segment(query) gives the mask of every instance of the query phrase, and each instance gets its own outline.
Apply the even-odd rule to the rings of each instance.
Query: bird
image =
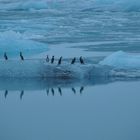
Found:
[[[46,90],[47,96],[49,95],[49,89]]]
[[[6,90],[4,95],[5,97],[6,98],[8,94],[8,90]]]
[[[80,89],[80,93],[81,95],[84,89],[83,85]]]
[[[62,91],[60,87],[58,87],[58,91],[62,97]]]
[[[71,62],[71,64],[74,64],[76,60],[76,57],[74,57]]]
[[[58,62],[58,65],[60,65],[62,61],[62,56],[61,56]]]
[[[51,62],[53,65],[54,61],[54,56],[52,56]]]
[[[71,88],[74,94],[76,94],[76,92],[75,88]]]
[[[55,93],[53,88],[51,88],[52,95],[54,96]]]
[[[21,51],[20,53],[20,57],[23,62],[24,60],[24,58]]]
[[[22,90],[20,94],[20,98],[22,101],[22,98],[24,94],[24,90]]]
[[[8,60],[8,57],[5,51],[4,56],[5,60]]]
[[[84,59],[83,61],[82,55],[79,59],[81,64],[84,64]]]
[[[49,62],[49,56],[47,54],[46,61],[47,62]]]

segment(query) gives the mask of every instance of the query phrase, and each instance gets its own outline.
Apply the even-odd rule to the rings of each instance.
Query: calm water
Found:
[[[11,79],[7,78],[0,78],[0,140],[37,140],[39,139],[44,140],[48,139],[49,140],[72,140],[94,140],[139,140],[140,138],[140,113],[139,109],[140,103],[140,96],[139,92],[140,88],[140,83],[139,79],[120,79],[97,77],[95,78],[86,80],[64,79],[20,79],[15,78]],[[78,1],[72,0],[71,1],[65,0],[43,0],[39,2],[34,0],[30,1],[14,0],[12,2],[7,0],[6,1],[0,0],[0,45],[14,47],[17,42],[24,46],[24,42],[26,42],[25,44],[32,47],[38,42],[45,44],[49,49],[48,51],[40,54],[34,55],[35,58],[47,56],[45,54],[54,55],[58,57],[63,56],[67,61],[75,56],[84,56],[87,63],[97,63],[111,53],[120,50],[131,53],[140,53],[140,11],[139,13],[140,5],[137,0],[133,3],[128,0],[124,0],[124,3],[115,2],[110,0],[102,2],[99,0],[95,1],[91,0],[86,1],[82,0]],[[27,40],[32,40],[31,44],[27,42]],[[28,57],[32,57],[31,53]]]
[[[52,140],[57,139],[63,140],[68,139],[68,140],[72,139],[76,140],[77,139],[85,140],[86,139],[90,140],[95,139],[100,140],[104,139],[105,140],[125,140],[123,139],[132,140],[130,139],[138,140],[140,137],[139,130],[140,132],[140,113],[139,109],[140,103],[140,96],[139,92],[140,88],[139,86],[140,82],[139,81],[135,82],[118,82],[106,84],[89,85],[85,86],[82,84],[72,84],[71,82],[66,84],[63,83],[59,84],[55,83],[46,87],[42,84],[33,87],[22,83],[21,88],[18,83],[14,83],[13,86],[6,87],[0,90],[0,110],[1,114],[0,125],[0,139],[5,140],[11,139],[16,140],[20,139],[23,140],[28,140],[32,139],[36,140],[41,139],[43,140],[48,139]],[[35,85],[35,81],[32,83]],[[31,86],[32,84],[30,80]]]

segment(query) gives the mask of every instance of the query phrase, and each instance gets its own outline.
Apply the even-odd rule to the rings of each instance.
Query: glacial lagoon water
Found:
[[[96,83],[96,79],[92,85],[88,85],[84,86],[84,84],[80,83],[77,84],[70,81],[66,83],[60,81],[56,83],[52,81],[48,85],[40,80],[36,83],[34,78],[33,82],[29,81],[30,82],[25,81],[21,82],[20,80],[12,84],[12,86],[7,86],[3,85],[4,87],[0,89],[0,110],[1,114],[0,125],[0,138],[5,140],[10,139],[16,140],[35,139],[35,140],[42,139],[42,140],[49,139],[69,139],[80,139],[84,140],[85,139],[89,140],[94,139],[122,140],[126,139],[129,140],[133,139],[138,140],[140,136],[139,133],[139,122],[140,114],[139,109],[140,101],[139,103],[140,96],[139,92],[140,88],[139,86],[140,82],[136,81],[108,83],[107,81],[103,83]],[[19,82],[19,81],[21,84],[21,88]]]
[[[47,140],[63,140],[67,139],[94,140],[140,140],[140,117],[139,104],[140,96],[139,92],[140,76],[139,62],[140,48],[140,2],[137,0],[132,1],[130,0],[117,1],[113,0],[68,0],[43,0],[39,1],[35,0],[12,0],[0,0],[0,78],[0,139],[3,140]],[[73,57],[78,57],[83,56],[86,65],[80,66],[78,59],[74,66],[70,66],[70,62]],[[46,55],[55,56],[55,63],[52,65],[45,62]],[[37,75],[40,68],[45,68],[47,72],[46,77]],[[74,75],[71,77],[62,77],[68,69]],[[19,54],[21,50],[25,58],[24,62],[20,61]],[[61,66],[56,65],[60,56],[64,59]],[[3,54],[6,50],[9,61],[4,61]],[[88,78],[85,73],[91,74]]]

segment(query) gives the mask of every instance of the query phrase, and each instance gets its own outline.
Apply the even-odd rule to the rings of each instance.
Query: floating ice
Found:
[[[122,51],[117,51],[119,52],[116,52],[107,57],[102,61],[98,64],[103,65],[112,66],[116,68],[127,69],[140,69],[140,56],[138,55],[134,55],[126,53]]]
[[[13,57],[19,56],[19,52],[21,51],[22,52],[26,55],[30,55],[31,57],[31,55],[40,53],[48,50],[48,48],[45,44],[41,43],[28,39],[29,38],[25,35],[27,34],[22,34],[18,32],[10,31],[6,31],[4,32],[0,32],[0,56],[3,56],[4,52],[7,52],[8,56]]]
[[[91,9],[99,11],[113,10],[114,11],[140,11],[140,1],[138,0],[85,0],[64,0],[39,0],[41,1],[33,0],[23,0],[25,1],[17,0],[11,0],[13,1],[7,0],[1,0],[0,3],[0,10],[16,10],[20,11],[20,10],[24,11],[37,10],[47,9],[49,6],[60,10],[72,8],[73,10],[80,9]]]
[[[81,78],[83,77],[85,72],[85,67],[87,71],[87,67],[85,66],[83,67],[78,65],[64,64],[60,66],[59,66],[56,64],[51,64],[46,62],[45,59],[36,59],[38,60],[32,59],[25,59],[25,61],[23,61],[19,59],[15,60],[11,60],[5,61],[7,60],[1,60],[0,63],[0,77],[28,77],[26,78],[33,77],[38,77],[59,78]]]
[[[37,10],[46,9],[47,8],[47,4],[46,0],[39,0],[41,1],[33,0],[27,0],[29,1],[23,0],[25,1],[13,1],[12,2],[10,1],[5,2],[3,0],[0,5],[1,5],[0,9],[3,10]]]
[[[91,7],[94,7],[92,8],[98,11],[105,11],[103,10],[107,11],[111,11],[109,10],[114,11],[140,11],[140,1],[138,0],[116,0],[118,1],[114,0],[94,0],[94,5],[91,4]],[[89,2],[93,2],[92,0]]]
[[[26,59],[23,61],[19,59],[15,60],[16,59],[12,60],[11,59],[9,60],[0,60],[0,78],[5,78],[10,77],[15,78],[39,78],[64,79],[84,79],[84,80],[88,79],[92,79],[96,77],[101,77],[105,78],[112,77],[119,78],[117,77],[126,78],[136,78],[140,77],[140,69],[127,69],[113,68],[111,64],[111,66],[106,66],[99,64],[88,64],[82,65],[77,63],[73,65],[72,65],[68,62],[63,62],[63,64],[59,65],[55,62],[55,64],[51,64],[45,61],[45,59]]]

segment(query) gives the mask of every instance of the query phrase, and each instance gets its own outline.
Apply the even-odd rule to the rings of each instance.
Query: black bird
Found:
[[[8,57],[5,51],[4,56],[5,60],[8,60]]]
[[[51,62],[53,65],[54,61],[54,56],[52,56]]]
[[[84,89],[83,85],[80,89],[80,93],[81,95]]]
[[[53,96],[54,96],[54,92],[55,94],[53,87],[51,90]]]
[[[60,87],[58,87],[58,91],[62,97],[62,91]]]
[[[62,61],[62,56],[61,56],[58,62],[58,65],[60,65]]]
[[[71,62],[71,64],[74,64],[76,60],[76,57],[74,57]]]
[[[22,101],[23,94],[24,96],[24,91],[22,90],[20,94],[20,98]]]
[[[84,61],[81,55],[80,59],[79,59],[81,64],[84,64]]]
[[[46,61],[47,62],[49,62],[49,56],[47,54]]]
[[[73,87],[72,90],[75,95],[76,93],[76,91]]]
[[[24,58],[21,51],[20,53],[20,57],[23,62],[24,60]]]
[[[8,94],[8,90],[6,90],[4,95],[5,97],[6,98]]]
[[[47,96],[49,95],[49,89],[46,90]]]

